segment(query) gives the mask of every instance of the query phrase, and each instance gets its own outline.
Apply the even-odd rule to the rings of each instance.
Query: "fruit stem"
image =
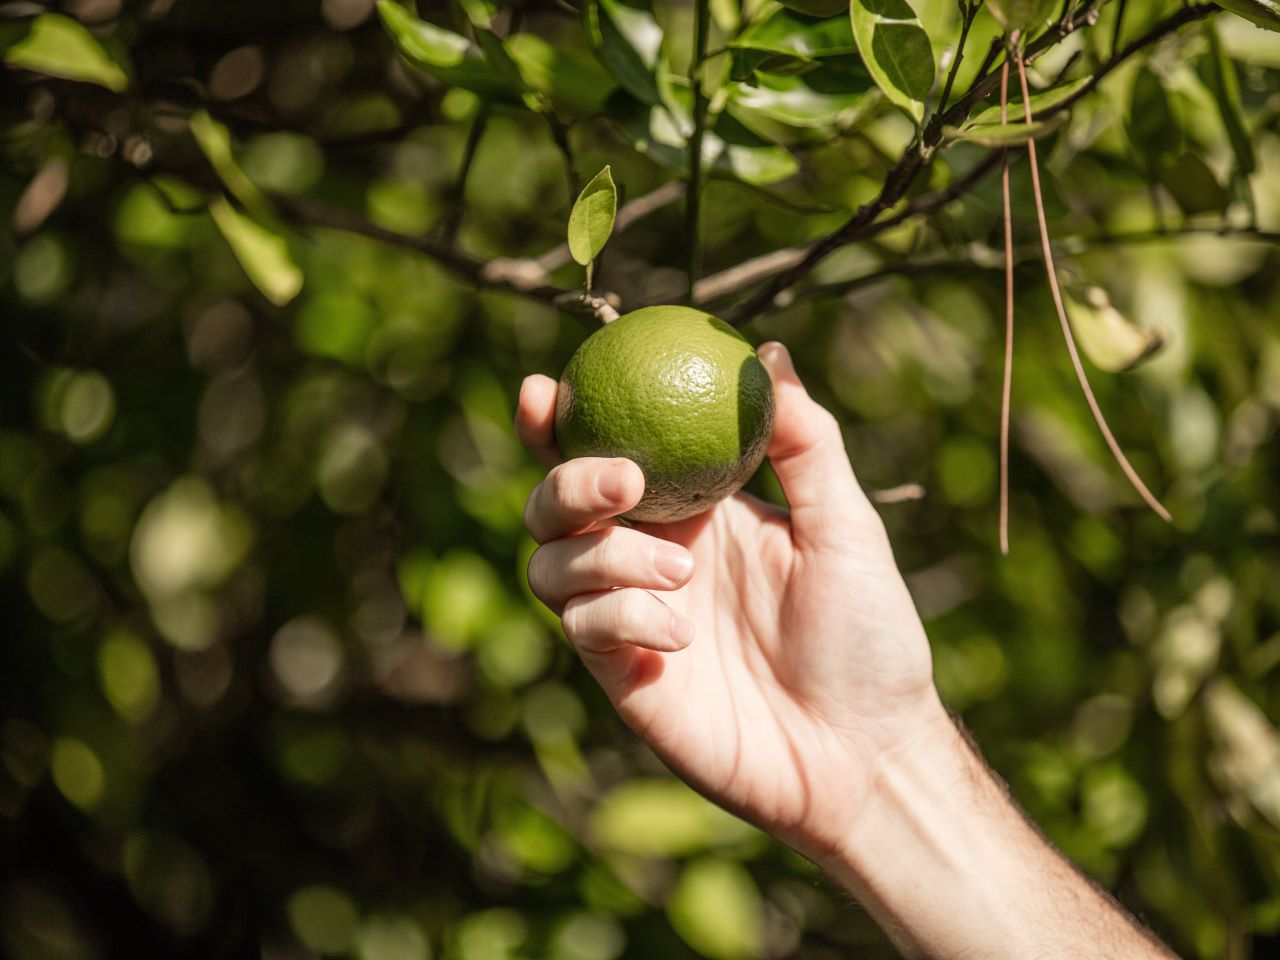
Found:
[[[1033,191],[1038,221],[1043,256],[1052,297],[1076,377],[1095,421],[1109,449],[1120,468],[1135,490],[1155,513],[1167,522],[1173,521],[1169,512],[1150,491],[1132,466],[1112,433],[1090,386],[1078,352],[1057,279],[1041,189],[1035,139],[1029,139],[1027,143]],[[1030,125],[1033,121],[1029,90],[1021,45],[1015,42],[1013,51],[1020,78],[1026,124]]]

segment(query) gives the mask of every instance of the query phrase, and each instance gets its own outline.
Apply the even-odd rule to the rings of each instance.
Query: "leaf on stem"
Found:
[[[1218,5],[1231,12],[1269,30],[1280,32],[1280,3],[1275,0],[1217,0]]]
[[[499,101],[519,102],[524,91],[518,71],[495,68],[488,58],[466,37],[417,18],[392,0],[378,0],[377,9],[384,27],[402,56],[417,69],[447,84]]]
[[[1072,97],[1089,82],[1089,78],[1085,77],[1049,88],[1034,94],[1030,98],[1033,115],[1038,116]],[[1000,105],[993,105],[972,115],[968,123],[976,125],[998,124],[1000,120]],[[1013,117],[1023,117],[1025,110],[1021,96],[1016,99],[1010,99],[1008,106],[1008,116]]]
[[[286,238],[277,230],[235,209],[223,195],[210,201],[209,210],[216,225],[250,279],[268,300],[276,306],[283,306],[297,296],[303,285],[303,274],[291,255]]]
[[[656,73],[661,55],[663,32],[648,3],[643,0],[588,0],[583,9],[587,38],[599,60],[624,89],[646,103],[655,104],[660,102]]]
[[[970,142],[983,146],[994,148],[1023,145],[1029,140],[1042,138],[1052,133],[1062,126],[1067,118],[1066,112],[1051,116],[1048,120],[1030,122],[971,124],[962,128],[946,127],[943,132],[945,140]]]
[[[1225,52],[1214,24],[1209,22],[1204,25],[1204,32],[1209,44],[1209,53],[1201,60],[1202,74],[1215,100],[1235,156],[1238,174],[1245,177],[1256,169],[1256,159],[1251,138],[1245,123],[1236,68]]]
[[[227,127],[212,118],[207,111],[201,110],[189,117],[189,126],[194,139],[219,178],[231,193],[253,214],[261,217],[269,214],[270,209],[265,197],[240,167],[232,153],[231,136]]]
[[[907,113],[919,127],[924,116],[924,104],[932,89],[936,74],[936,67],[930,39],[914,10],[906,0],[852,0],[851,9],[852,31],[860,54],[868,70],[888,100]]]
[[[1025,36],[1034,33],[1052,18],[1055,7],[1055,0],[988,0],[986,8],[999,25],[1008,33],[1016,30]]]
[[[46,13],[26,22],[6,24],[0,30],[0,49],[6,63],[48,76],[96,84],[114,92],[121,92],[129,86],[128,72],[79,21],[58,14]]]
[[[603,249],[612,231],[617,209],[617,192],[609,166],[605,166],[582,190],[571,211],[568,224],[568,243],[571,255],[578,264],[589,267]]]
[[[1093,364],[1103,371],[1115,373],[1131,370],[1156,354],[1164,345],[1165,337],[1162,331],[1142,328],[1133,323],[1112,304],[1104,289],[1090,285],[1074,295],[1068,292],[1066,299],[1071,308],[1072,325],[1081,349]]]

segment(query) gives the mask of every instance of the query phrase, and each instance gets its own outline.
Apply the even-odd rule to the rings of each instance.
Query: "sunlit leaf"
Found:
[[[1005,31],[1019,30],[1025,36],[1036,32],[1048,22],[1055,9],[1055,0],[987,0],[986,9]]]
[[[573,50],[568,50],[554,45],[532,33],[520,32],[505,40],[506,48],[526,84],[540,93],[558,109],[562,108],[581,113],[590,113],[598,110],[616,86],[612,78],[593,60]]]
[[[667,901],[667,913],[674,928],[687,943],[704,956],[716,960],[749,960],[763,955],[764,915],[763,899],[750,874],[742,864],[736,861],[707,858],[688,863]]]
[[[191,116],[189,123],[192,135],[220,179],[238,200],[255,215],[262,217],[268,215],[269,209],[266,199],[240,167],[232,153],[230,132],[226,126],[214,120],[207,111],[201,110]]]
[[[1236,67],[1226,55],[1214,23],[1208,21],[1203,29],[1209,44],[1209,52],[1201,61],[1202,72],[1216,103],[1235,156],[1237,172],[1244,175],[1251,173],[1256,167],[1256,158],[1251,138],[1244,119]]]
[[[785,148],[769,143],[753,133],[730,115],[723,114],[716,119],[714,128],[703,137],[704,164],[710,176],[725,175],[757,186],[775,183],[792,175],[799,169],[798,160]],[[676,118],[665,106],[648,107],[623,94],[615,94],[607,105],[607,113],[619,125],[638,151],[684,176],[688,176],[687,149],[684,135]]]
[[[655,75],[659,61],[663,37],[663,32],[646,0],[589,0],[582,6],[587,37],[597,57],[623,88],[645,103],[655,104],[661,102]]]
[[[808,16],[824,18],[833,17],[846,13],[849,6],[849,0],[780,0],[783,6],[798,13]]]
[[[446,84],[500,101],[519,101],[519,91],[513,88],[510,76],[503,76],[466,37],[417,18],[392,0],[378,0],[377,9],[384,26],[399,51],[409,63]]]
[[[7,25],[0,33],[0,45],[5,61],[14,66],[50,76],[96,84],[114,92],[124,91],[130,83],[125,69],[81,23],[68,17],[46,12],[25,23]]]
[[[817,21],[797,15],[787,9],[777,9],[771,14],[756,22],[741,34],[729,41],[728,46],[735,50],[750,50],[807,61],[823,57],[853,53],[857,50],[848,19],[843,17]]]
[[[733,114],[745,122],[743,111],[760,115],[791,126],[811,128],[822,127],[853,116],[863,107],[871,80],[866,76],[867,85],[860,88],[856,85],[846,91],[830,91],[817,87],[814,82],[822,70],[800,76],[781,76],[759,73],[753,83],[738,84],[729,97]]]
[[[297,296],[303,285],[303,274],[291,255],[287,240],[276,230],[235,209],[226,198],[220,196],[210,202],[209,209],[216,224],[252,282],[268,300],[277,306],[282,306]]]
[[[603,798],[593,813],[590,828],[592,839],[606,850],[643,857],[679,857],[727,844],[739,843],[755,834],[753,828],[712,804],[683,783],[672,778],[633,779],[618,786]]]
[[[936,72],[933,51],[929,38],[914,10],[906,0],[852,0],[851,9],[852,32],[863,60],[875,81],[889,101],[904,110],[918,125],[923,121],[924,103],[932,88]]]
[[[1280,31],[1280,3],[1275,0],[1216,0],[1220,6],[1233,13],[1269,30]]]
[[[1037,93],[1033,93],[1030,99],[1034,119],[1048,109],[1068,99],[1090,81],[1087,77],[1057,85]],[[986,108],[972,115],[969,123],[983,125],[998,124],[1000,120],[999,105]],[[1020,95],[1009,99],[1007,110],[1007,119],[1014,122],[1023,121],[1025,115],[1023,101]]]
[[[1131,369],[1153,356],[1164,345],[1164,337],[1161,331],[1142,328],[1133,323],[1111,303],[1105,291],[1098,287],[1089,287],[1075,294],[1067,293],[1070,320],[1080,347],[1091,362],[1100,369],[1113,373]]]
[[[577,263],[587,267],[600,254],[612,231],[617,207],[617,190],[612,178],[609,166],[605,166],[582,190],[571,211],[568,224],[568,242],[571,255]]]
[[[969,142],[994,148],[1012,145],[1023,144],[1032,139],[1039,139],[1050,134],[1062,126],[1067,118],[1065,113],[1059,113],[1044,121],[1033,121],[1030,125],[1024,122],[971,124],[961,128],[948,127],[944,129],[944,135],[948,140]]]

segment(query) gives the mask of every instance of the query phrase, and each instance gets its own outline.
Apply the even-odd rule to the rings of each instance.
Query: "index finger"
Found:
[[[557,382],[546,376],[536,374],[525,378],[522,384],[518,400],[515,419],[515,431],[521,442],[545,468],[551,468],[561,461],[554,434],[554,420],[558,386]]]
[[[622,458],[577,458],[554,467],[530,495],[525,512],[525,523],[534,539],[540,543],[585,532],[604,524],[617,522],[615,518],[634,507],[644,493],[644,477],[637,464]]]

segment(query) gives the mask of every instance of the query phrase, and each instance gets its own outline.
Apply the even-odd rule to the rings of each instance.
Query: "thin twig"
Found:
[[[1111,52],[1113,56],[1118,51],[1123,27],[1123,23],[1127,6],[1127,0],[1118,0],[1116,7],[1116,17],[1113,29],[1111,41]]]
[[[277,194],[271,196],[279,212],[296,225],[347,232],[427,255],[477,287],[502,290],[527,297],[580,316],[603,320],[611,309],[616,317],[617,299],[614,295],[585,295],[580,291],[562,289],[546,283],[546,274],[532,260],[510,259],[481,260],[436,237],[425,235],[407,235],[383,228],[351,213],[297,197]]]
[[[1001,252],[970,244],[966,255],[918,259],[889,264],[850,279],[806,287],[796,292],[796,299],[819,299],[843,295],[886,279],[959,271],[1004,269]],[[1229,225],[1187,224],[1174,229],[1157,229],[1096,235],[1092,237],[1073,237],[1052,241],[1058,253],[1078,255],[1095,248],[1141,244],[1176,239],[1183,236],[1206,235],[1251,239],[1280,246],[1280,232],[1265,231],[1249,226],[1234,227]],[[1041,259],[1039,242],[1014,249],[1015,265]]]
[[[1035,139],[1028,139],[1027,145],[1033,192],[1046,271],[1053,300],[1075,374],[1094,419],[1115,460],[1133,487],[1153,511],[1168,523],[1173,519],[1168,511],[1150,491],[1132,466],[1112,433],[1090,386],[1078,352],[1058,283],[1041,189]],[[1025,122],[1029,125],[1033,122],[1029,88],[1021,50],[1015,42],[1013,51],[1023,97]]]
[[[553,141],[563,157],[568,193],[568,202],[571,208],[580,193],[581,185],[576,170],[575,160],[569,137],[569,126],[548,110],[542,113],[552,135]]]
[[[695,285],[694,304],[709,303],[785,271],[794,269],[812,255],[813,247],[798,246],[779,249],[744,262],[702,279]],[[921,195],[893,216],[875,221],[859,233],[857,241],[865,241],[914,217],[941,208],[969,191],[994,168],[999,159],[999,152],[992,152],[963,176],[945,188]],[[729,322],[739,325],[746,320],[731,317]],[[761,313],[773,306],[772,301],[760,310]]]
[[[685,204],[685,246],[688,300],[693,303],[694,288],[700,273],[700,222],[702,191],[702,152],[706,126],[708,105],[703,90],[702,77],[710,24],[709,8],[710,0],[695,0],[694,49],[690,76],[693,98],[693,128],[688,143],[688,158],[689,178]]]
[[[998,82],[995,75],[982,75],[953,106],[936,114],[921,136],[909,146],[897,164],[886,177],[880,193],[875,199],[858,208],[844,225],[808,247],[804,257],[742,303],[729,319],[736,325],[744,324],[768,308],[778,295],[798,282],[836,248],[865,239],[875,229],[877,218],[901,200],[919,173],[931,163],[945,127],[961,125],[976,106],[992,92]],[[1219,8],[1212,4],[1190,4],[1159,23],[1106,63],[1077,96],[1068,99],[1066,103],[1074,102],[1121,62],[1143,47],[1155,42],[1186,24],[1208,16]],[[1023,52],[1027,63],[1078,29],[1096,21],[1096,11],[1091,7],[1077,17],[1042,35]]]
[[[452,243],[456,237],[466,209],[465,198],[467,181],[481,140],[486,129],[489,115],[487,107],[480,107],[470,125],[458,173],[451,189],[452,198],[450,208],[441,226],[441,235],[446,242]]]
[[[1011,405],[1011,384],[1015,310],[1014,291],[1014,265],[1009,161],[1007,149],[1002,151],[1002,193],[1005,283],[1005,338],[1000,417],[999,458],[999,542],[1002,555],[1007,555],[1009,550],[1009,428]],[[1001,67],[1000,106],[1000,123],[1002,127],[1007,123],[1008,83],[1008,58]],[[1016,33],[1011,39],[1017,43]]]
[[[979,7],[979,3],[974,0],[966,0],[962,14],[961,32],[954,55],[937,107],[937,112],[941,113],[946,110],[953,86],[955,80],[964,55],[964,51],[969,32]]]

